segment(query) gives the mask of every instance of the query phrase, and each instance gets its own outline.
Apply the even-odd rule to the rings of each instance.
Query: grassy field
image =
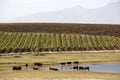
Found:
[[[120,52],[82,52],[80,53],[68,53],[56,54],[58,53],[50,54],[39,54],[39,55],[35,53],[28,53],[19,55],[19,54],[11,54],[1,55],[0,58],[0,79],[2,79],[9,78],[7,79],[14,78],[38,78],[53,79],[70,78],[74,80],[74,79],[78,79],[78,78],[82,80],[83,79],[91,79],[96,80],[94,79],[111,80],[119,80],[120,78],[120,74],[105,73],[91,72],[75,71],[53,71],[41,70],[37,71],[29,70],[25,70],[25,69],[21,71],[12,71],[12,66],[19,65],[25,65],[23,64],[28,63],[32,65],[35,62],[42,62],[44,64],[51,64],[60,65],[56,63],[71,61],[71,62],[75,61],[79,61],[80,63],[87,64],[91,63],[92,64],[110,63],[120,63]],[[19,58],[15,58],[16,55],[18,56],[18,55],[21,57]],[[17,64],[14,64],[15,63]]]
[[[83,80],[83,79],[88,80],[94,80],[98,79],[103,80],[119,80],[120,78],[120,74],[103,73],[89,72],[74,71],[57,71],[59,72],[53,71],[44,71],[40,70],[38,71],[10,71],[8,72],[4,71],[0,72],[0,79],[6,79],[4,80],[8,79],[8,80],[12,78],[19,78],[21,79],[28,78],[28,80],[31,78],[33,78],[32,80],[39,80],[41,78],[43,79],[41,80],[46,79],[56,79],[56,80],[58,79],[63,80],[61,79],[65,79],[68,80],[66,79],[72,80],[70,79],[74,80],[76,79],[80,80],[78,79]],[[36,78],[38,79],[33,79]]]
[[[81,63],[96,63],[111,62],[120,62],[120,53],[118,52],[82,52],[80,53],[65,53],[67,54],[61,53],[62,54],[58,53],[53,53],[55,54],[49,53],[48,54],[46,53],[47,54],[41,53],[43,54],[33,53],[29,53],[20,55],[19,54],[20,58],[16,58],[13,56],[19,55],[17,54],[9,54],[2,56],[1,54],[0,59],[0,64],[9,63],[29,63],[40,62],[44,64],[54,64],[62,62],[66,62],[71,61],[71,62],[75,61],[79,61]]]

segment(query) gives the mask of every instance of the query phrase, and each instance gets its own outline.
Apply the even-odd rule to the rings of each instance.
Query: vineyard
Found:
[[[14,53],[21,52],[31,52],[31,51],[35,52],[52,51],[77,51],[94,50],[111,50],[120,49],[120,39],[119,37],[109,36],[105,36],[91,35],[75,34],[66,34],[50,33],[33,33],[17,32],[0,32],[0,53],[5,53],[16,52]]]

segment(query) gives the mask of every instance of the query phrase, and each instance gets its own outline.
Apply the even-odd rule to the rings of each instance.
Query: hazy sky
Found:
[[[17,17],[19,17],[35,13],[40,12],[56,11],[61,10],[66,8],[70,8],[74,6],[78,6],[79,5],[85,8],[97,8],[107,5],[108,3],[120,1],[120,0],[0,0],[0,21],[5,20],[11,19]]]

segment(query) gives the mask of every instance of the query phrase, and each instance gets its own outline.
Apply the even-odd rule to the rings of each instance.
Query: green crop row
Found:
[[[27,52],[34,51],[32,52],[41,51],[73,51],[90,50],[109,50],[120,49],[120,39],[119,37],[109,36],[101,36],[91,35],[75,34],[62,34],[46,33],[31,33],[15,32],[0,32],[0,53],[18,52]]]

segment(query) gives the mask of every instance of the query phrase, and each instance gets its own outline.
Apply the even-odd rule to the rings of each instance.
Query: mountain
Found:
[[[10,21],[10,22],[14,21],[19,22],[57,22],[72,23],[98,23],[102,24],[100,23],[105,24],[120,24],[120,2],[116,2],[118,3],[111,3],[103,7],[94,9],[90,9],[82,8],[81,6],[77,6],[72,8],[66,9],[59,11],[50,12],[38,13],[27,16],[22,17],[11,20]]]

